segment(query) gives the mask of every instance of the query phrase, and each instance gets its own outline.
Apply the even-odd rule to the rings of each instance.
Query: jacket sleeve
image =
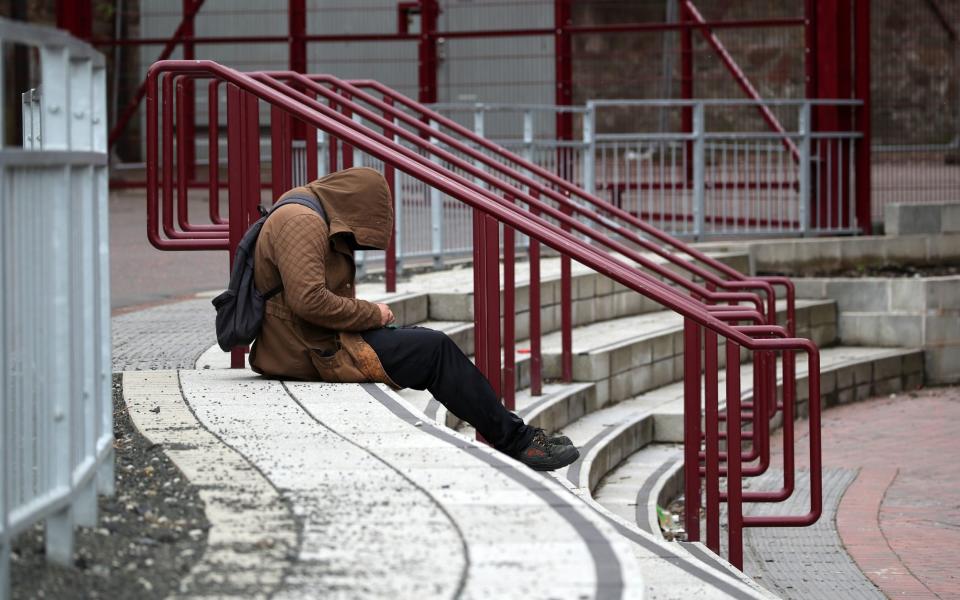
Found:
[[[291,217],[275,235],[273,241],[274,257],[281,277],[285,302],[297,316],[318,326],[337,331],[365,331],[381,326],[381,315],[377,305],[368,301],[340,296],[329,290],[326,285],[325,272],[326,255],[329,250],[329,232],[319,215],[305,214]]]

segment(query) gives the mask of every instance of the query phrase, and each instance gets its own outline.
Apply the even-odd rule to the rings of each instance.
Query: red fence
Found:
[[[392,170],[401,171],[474,208],[474,245],[476,362],[508,405],[512,405],[515,307],[512,244],[505,243],[504,304],[500,307],[500,224],[506,239],[518,232],[531,237],[531,291],[539,288],[537,252],[541,243],[564,257],[562,305],[570,306],[570,260],[575,260],[685,317],[685,378],[688,529],[693,540],[699,539],[700,480],[704,479],[707,546],[719,552],[720,502],[727,502],[731,563],[742,566],[742,528],[749,526],[797,526],[813,523],[820,515],[819,379],[818,350],[810,340],[793,337],[792,316],[784,328],[776,324],[774,285],[785,285],[792,315],[792,288],[788,280],[746,277],[577,188],[552,173],[516,157],[412,101],[374,82],[344,82],[328,76],[305,77],[292,72],[244,74],[208,61],[166,61],[151,68],[147,91],[148,193],[148,237],[160,249],[232,249],[257,214],[260,201],[259,102],[270,105],[271,154],[278,181],[286,177],[293,122],[321,130],[339,141],[340,153],[364,152],[383,162],[389,182]],[[182,154],[174,121],[177,93],[187,81],[210,80],[210,89],[226,88],[230,219],[202,225],[191,223],[181,196],[186,180],[175,157]],[[776,502],[793,494],[792,420],[796,407],[794,352],[808,356],[811,471],[811,500],[808,514],[759,518],[743,517],[742,502]],[[742,492],[743,477],[765,472],[769,465],[769,421],[779,409],[788,418],[783,486],[780,490]],[[754,402],[740,403],[740,364],[743,359],[754,361]],[[726,349],[725,409],[720,406],[718,348],[721,337]],[[564,320],[564,379],[570,379],[570,313]],[[776,355],[781,355],[783,402],[777,403]],[[653,251],[671,263],[672,269],[649,260],[640,251]],[[379,127],[373,130],[350,119],[355,112]],[[532,350],[538,354],[538,326],[531,325]],[[609,251],[619,252],[635,263],[632,267],[610,256]],[[418,146],[420,153],[394,142],[394,136]],[[425,125],[423,116],[436,120],[436,130]],[[539,392],[539,374],[535,375],[534,392]],[[726,491],[721,490],[721,477],[726,477]],[[501,366],[501,348],[507,362]]]

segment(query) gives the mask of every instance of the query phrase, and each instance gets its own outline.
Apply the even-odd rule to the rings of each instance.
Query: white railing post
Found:
[[[590,195],[595,195],[595,176],[595,163],[596,159],[595,152],[596,147],[595,130],[596,123],[595,119],[596,107],[592,101],[588,101],[583,117],[582,138],[584,143],[584,147],[582,161],[582,169],[583,188],[586,193]]]
[[[800,139],[799,150],[799,202],[798,209],[799,231],[802,236],[807,236],[809,226],[808,209],[811,198],[811,170],[810,166],[811,128],[811,106],[809,102],[804,102],[800,107],[798,126]]]
[[[694,138],[693,149],[694,225],[694,236],[696,240],[701,240],[705,234],[705,110],[703,102],[697,102],[693,108],[693,134]]]
[[[444,241],[444,231],[443,196],[436,188],[429,187],[430,209],[430,219],[431,251],[434,267],[439,268],[443,266],[444,260],[444,253],[443,249]],[[429,124],[432,129],[437,129],[438,125],[435,121],[431,120]],[[438,141],[436,138],[430,137],[430,144],[435,145]]]
[[[7,352],[7,319],[10,315],[8,303],[8,294],[0,290],[0,349],[5,350],[0,352],[0,598],[5,599],[11,597],[10,590],[11,526],[9,518],[9,512],[11,505],[10,446],[12,437],[11,426],[7,423],[8,415],[8,403],[12,403],[12,398],[7,396],[8,384],[8,375],[11,371],[10,358]],[[0,241],[0,251],[7,257],[11,244],[7,232],[12,222],[4,193],[0,192]],[[8,261],[3,259],[0,263],[0,288],[6,287],[10,278]],[[6,170],[0,167],[0,190],[6,189]],[[4,87],[4,80],[0,76],[0,90]],[[4,121],[0,114],[0,122]],[[3,42],[0,38],[0,48]]]
[[[535,162],[534,151],[535,127],[534,120],[534,115],[532,110],[528,109],[523,112],[523,157],[530,162]],[[521,248],[528,248],[530,241],[528,236],[518,232],[518,242]],[[530,177],[531,173],[525,169],[521,172]]]
[[[9,596],[11,536],[37,522],[46,521],[46,557],[53,562],[70,565],[73,557],[74,524],[95,525],[98,491],[113,492],[112,383],[111,379],[107,145],[104,58],[92,48],[60,32],[0,19],[0,35],[5,41],[39,48],[40,86],[22,95],[24,150],[3,149],[0,164],[0,254],[7,258],[0,263],[0,598]]]
[[[95,371],[96,383],[94,388],[95,402],[99,408],[96,412],[96,435],[94,443],[95,455],[99,461],[96,476],[96,488],[99,493],[110,495],[114,494],[114,460],[113,439],[112,364],[110,296],[109,219],[108,191],[109,185],[108,166],[104,165],[94,166],[94,189],[93,208],[94,218],[91,244],[95,249],[94,262],[96,266],[95,286],[94,290],[96,323],[95,333],[97,342],[95,349],[97,358]],[[105,154],[108,150],[106,88],[106,67],[102,64],[92,66],[92,111],[90,123],[92,128],[92,151]]]
[[[39,263],[49,293],[46,319],[50,335],[41,343],[46,346],[47,367],[51,375],[48,382],[51,407],[49,427],[49,488],[71,487],[73,444],[71,426],[72,417],[71,402],[70,292],[69,275],[66,258],[70,251],[67,241],[70,235],[68,206],[59,206],[58,200],[66,196],[61,193],[41,200],[48,210],[49,250]],[[69,112],[70,102],[68,83],[69,55],[65,47],[43,46],[40,51],[43,92],[41,96],[41,147],[45,150],[69,150],[70,134]],[[70,564],[73,551],[73,509],[68,505],[46,518],[46,555],[51,561],[65,565]],[[59,174],[61,191],[71,189],[70,167],[64,167]]]
[[[79,399],[80,407],[73,424],[75,464],[96,461],[96,365],[95,266],[94,243],[95,193],[94,166],[73,167],[75,199],[69,206],[71,227],[75,230],[70,250],[74,262],[70,270],[80,275],[78,284],[72,287],[71,299],[74,305],[71,310],[73,334],[72,372],[79,375],[74,383],[74,397]],[[70,149],[80,151],[93,151],[93,70],[90,58],[77,57],[70,60],[68,85],[70,136]],[[91,478],[79,487],[75,504],[74,520],[76,524],[91,527],[97,523],[97,493],[95,480]]]
[[[25,149],[32,149],[33,145],[33,117],[32,104],[33,90],[29,90],[21,94],[22,113],[22,147]]]

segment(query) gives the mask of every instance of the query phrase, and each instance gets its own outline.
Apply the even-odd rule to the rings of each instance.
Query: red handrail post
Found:
[[[701,496],[699,457],[701,441],[701,366],[700,355],[701,351],[700,328],[695,322],[687,318],[684,322],[684,441],[685,527],[689,541],[700,541],[700,518]]]
[[[236,251],[244,232],[245,211],[243,205],[245,181],[241,172],[244,166],[245,158],[244,130],[245,124],[243,120],[244,104],[240,89],[232,84],[227,84],[227,154],[229,209],[229,261],[232,269]],[[243,368],[245,364],[245,349],[237,347],[231,350],[231,368]]]
[[[504,281],[503,304],[503,397],[505,406],[509,410],[515,410],[516,378],[516,327],[515,260],[515,231],[510,227],[505,225],[503,229],[503,261]]]
[[[531,237],[529,241],[528,251],[529,261],[529,285],[528,289],[530,358],[530,396],[538,396],[542,394],[542,363],[541,330],[540,247],[539,242]],[[530,211],[534,215],[539,215],[535,208]],[[531,196],[537,197],[535,190],[531,190]]]
[[[342,140],[342,169],[347,169],[354,166],[354,150],[353,146]],[[353,112],[348,103],[342,103],[341,113],[348,118],[353,118]],[[348,101],[352,99],[351,95],[347,93],[342,93],[343,98]]]
[[[385,256],[385,284],[387,293],[392,293],[396,291],[397,266],[396,241],[396,230],[394,229],[387,248]],[[394,213],[395,214],[397,209],[395,197],[395,192],[396,172],[394,167],[388,163],[384,163],[384,176],[388,184]],[[391,139],[394,139],[395,133],[392,127],[385,127],[383,133]],[[389,111],[384,111],[383,117],[388,120],[391,125],[395,122]],[[383,102],[392,107],[393,101],[388,97],[384,97]],[[395,217],[394,223],[397,222]]]
[[[740,346],[727,338],[726,343],[726,373],[727,449],[727,500],[728,522],[728,558],[730,563],[738,569],[743,570],[742,530],[743,526],[742,503],[741,449]]]
[[[487,367],[488,371],[486,375],[492,386],[498,398],[502,397],[503,385],[502,381],[501,356],[500,263],[499,223],[492,215],[483,214],[483,226],[486,230],[484,254],[486,258],[484,271],[485,279],[482,292],[486,297],[486,311]]]
[[[218,224],[226,224],[225,220],[221,217],[219,200],[220,194],[219,165],[219,81],[213,78],[208,85],[208,178],[209,212],[211,222]]]
[[[704,329],[705,419],[704,425],[706,447],[705,451],[706,523],[706,546],[719,555],[720,547],[720,538],[719,515],[720,511],[719,468],[719,413],[718,390],[718,334],[710,329]]]
[[[187,135],[193,136],[194,132],[188,123],[188,107],[192,105],[193,99],[193,93],[188,95],[186,85],[188,78],[179,77],[175,83],[176,94],[175,99],[176,120],[175,124],[176,138],[176,155],[177,221],[180,229],[189,230],[188,205],[188,182],[194,178],[190,175],[191,167],[188,155],[190,145]]]
[[[483,226],[484,214],[475,208],[472,212],[473,264],[473,280],[474,330],[474,360],[477,367],[482,373],[487,374],[486,329],[485,317],[486,313],[486,299],[482,292],[485,279],[485,260],[484,253],[485,247],[484,240],[486,231]]]
[[[271,107],[271,189],[274,202],[286,191],[291,187],[292,173],[290,151],[290,120],[285,112],[276,107]]]
[[[319,156],[317,140],[318,129],[314,126],[306,124],[304,137],[305,145],[306,167],[305,172],[307,181],[311,182],[318,178],[319,162]]]
[[[328,173],[333,173],[339,170],[338,157],[338,148],[339,140],[331,135],[327,135],[328,147]],[[329,105],[331,109],[336,110],[336,103],[332,97],[329,101]]]
[[[243,121],[246,125],[244,132],[245,161],[243,174],[246,178],[245,185],[244,204],[245,220],[242,224],[243,232],[255,221],[260,217],[258,208],[260,204],[261,176],[260,149],[259,100],[253,94],[245,93],[242,98],[245,104]]]
[[[573,380],[572,351],[573,305],[572,294],[572,268],[570,256],[562,255],[560,259],[561,273],[560,283],[561,337],[561,380],[568,383]],[[564,205],[560,209],[568,216],[572,212],[568,206]],[[569,231],[569,226],[563,225],[564,231]]]

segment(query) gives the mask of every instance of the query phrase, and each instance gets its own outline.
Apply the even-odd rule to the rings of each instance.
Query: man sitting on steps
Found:
[[[471,424],[494,448],[537,470],[553,470],[571,464],[580,454],[566,437],[547,438],[542,429],[529,427],[522,419],[502,406],[488,381],[446,334],[422,327],[389,327],[395,319],[389,306],[355,298],[355,267],[353,256],[355,250],[386,249],[393,229],[393,209],[388,185],[380,173],[370,168],[350,168],[286,192],[283,197],[315,197],[323,207],[327,219],[305,205],[289,204],[278,208],[263,225],[256,245],[254,267],[256,289],[271,290],[282,284],[282,292],[267,300],[261,331],[249,354],[252,369],[268,377],[335,382],[381,382],[397,388],[426,389],[455,416]]]

